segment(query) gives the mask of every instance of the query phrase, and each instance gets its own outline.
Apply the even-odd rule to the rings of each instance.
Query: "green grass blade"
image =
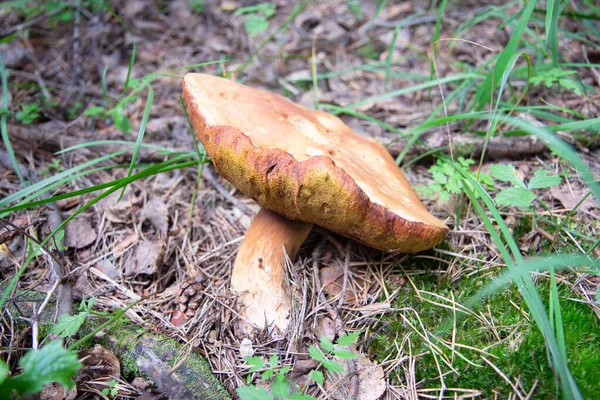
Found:
[[[456,75],[445,77],[439,80],[433,80],[397,90],[379,95],[370,97],[346,106],[348,109],[356,108],[376,102],[404,95],[437,86],[443,84],[459,81],[473,79],[479,79],[481,75],[474,73],[462,73]]]
[[[536,1],[530,1],[523,9],[518,23],[512,34],[511,38],[506,46],[498,58],[493,69],[488,73],[484,82],[478,86],[473,103],[473,108],[477,110],[483,109],[486,103],[493,101],[492,95],[497,83],[497,77],[502,77],[511,58],[516,52],[524,31],[535,7]]]
[[[108,66],[109,65],[105,66],[102,72],[101,79],[101,85],[103,96],[105,102],[104,107],[108,107],[109,105],[109,98],[108,94],[106,77],[108,69]]]
[[[126,78],[124,85],[124,90],[128,90],[130,81],[131,73],[132,71],[134,66],[136,53],[136,44],[134,41],[132,48],[132,50],[129,62]]]
[[[128,150],[122,150],[99,157],[85,162],[68,170],[58,173],[24,188],[0,200],[0,208],[5,208],[11,203],[30,195],[38,190],[38,195],[44,192],[44,188],[46,188],[54,183],[61,181],[64,182],[71,180],[73,175],[79,171],[115,157],[122,155],[128,152]]]
[[[2,85],[2,107],[0,119],[0,131],[5,148],[8,155],[13,166],[13,168],[23,186],[25,186],[25,180],[21,173],[18,162],[8,135],[7,118],[7,114],[9,105],[8,82],[7,73],[4,64],[1,52],[0,55],[0,77]]]
[[[561,1],[553,0],[547,0],[547,6],[545,24],[545,32],[546,38],[545,42],[546,48],[549,48],[551,52],[554,66],[558,68],[559,60],[558,39],[557,34],[558,26],[558,22],[561,12],[561,7],[560,5]]]
[[[128,178],[131,175],[139,153],[146,128],[149,118],[153,101],[154,95],[154,91],[150,85],[148,85],[148,94],[142,119],[136,140],[134,147],[130,166],[127,174]],[[124,187],[118,201],[120,200],[125,191],[125,187]]]

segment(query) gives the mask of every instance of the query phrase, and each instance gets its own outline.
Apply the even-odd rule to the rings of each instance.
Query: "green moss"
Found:
[[[484,356],[514,382],[518,379],[527,391],[537,382],[534,398],[555,398],[558,394],[554,375],[549,365],[544,338],[533,320],[525,318],[526,310],[520,310],[516,307],[525,307],[517,289],[513,285],[492,297],[477,310],[486,318],[466,317],[456,325],[456,343],[485,350]],[[372,344],[371,349],[380,360],[396,352],[396,345],[401,346],[404,338],[410,334],[411,354],[423,354],[416,362],[416,380],[425,388],[441,388],[438,368],[430,348],[414,330],[422,324],[429,331],[446,340],[451,340],[451,332],[439,333],[439,326],[453,314],[449,310],[421,300],[409,285],[401,290],[396,306],[415,310],[403,313],[406,318],[390,317],[386,319],[387,326],[381,330]],[[567,299],[574,296],[568,287],[559,287],[569,366],[584,398],[593,398],[600,387],[600,323],[587,305]],[[507,398],[514,390],[498,373],[481,358],[481,352],[455,347],[463,356],[478,366],[471,365],[445,347],[444,354],[458,373],[451,373],[449,367],[442,364],[442,373],[449,373],[443,378],[447,387],[481,390],[486,398],[498,397]],[[431,292],[449,299],[453,297],[462,304],[484,284],[480,277],[461,278],[459,291],[455,291],[449,279],[439,280],[433,273],[412,277],[413,283],[422,291]],[[548,281],[541,281],[537,288],[544,300],[548,298]],[[440,303],[440,299],[421,292],[422,297]]]

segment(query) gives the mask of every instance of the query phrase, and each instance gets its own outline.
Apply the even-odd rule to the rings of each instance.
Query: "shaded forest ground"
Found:
[[[522,1],[485,3],[476,1],[423,4],[416,2],[325,1],[301,3],[274,0],[273,15],[264,8],[240,10],[257,3],[245,1],[135,1],[102,3],[13,2],[0,8],[3,93],[4,147],[0,150],[1,276],[7,284],[24,264],[17,289],[46,293],[58,289],[56,276],[65,275],[75,302],[93,296],[95,311],[112,312],[150,295],[125,313],[128,319],[154,333],[174,338],[189,351],[202,353],[229,393],[246,384],[268,387],[271,382],[249,373],[243,355],[267,357],[276,354],[305,393],[321,398],[346,398],[355,390],[350,376],[327,376],[325,385],[305,385],[308,371],[316,367],[306,353],[323,335],[333,340],[344,332],[361,332],[355,352],[361,353],[375,381],[360,380],[363,386],[382,387],[386,398],[484,397],[547,398],[568,392],[564,377],[571,373],[583,398],[593,398],[600,385],[600,324],[598,256],[600,210],[598,206],[600,85],[600,11],[591,1],[557,6],[555,36],[547,31],[546,3],[533,10],[522,28],[519,24],[528,7]],[[232,76],[245,84],[274,91],[302,105],[336,113],[353,129],[386,144],[431,211],[451,228],[446,241],[436,249],[414,255],[382,254],[322,230],[313,231],[289,277],[302,294],[304,325],[280,339],[262,333],[245,342],[235,328],[235,297],[228,289],[232,260],[257,206],[224,182],[198,152],[181,103],[181,75],[189,71]],[[16,362],[35,337],[48,335],[48,324],[23,324],[18,311],[3,313],[2,338],[3,358],[16,374]],[[532,269],[533,295],[515,285],[505,285],[492,296],[474,303],[474,296],[513,266]],[[117,381],[118,396],[141,397],[146,389],[136,369],[123,363]],[[34,242],[46,239],[51,231],[78,212],[66,226],[63,238],[44,245],[56,262],[41,254],[26,263]],[[110,375],[97,378],[103,383],[78,382],[78,397],[91,396],[108,383]],[[451,166],[462,157],[458,166],[482,179],[480,187]],[[547,146],[544,134],[564,140],[571,147]],[[502,60],[494,88],[485,78]],[[51,202],[6,210],[10,206],[50,198]],[[171,319],[177,309],[192,317],[182,322]],[[485,189],[496,202],[486,203],[476,188]],[[105,189],[119,189],[90,204]],[[7,302],[18,305],[21,297],[10,294]],[[506,281],[527,279],[514,272]],[[133,178],[125,181],[134,158]],[[250,36],[263,23],[267,30]],[[348,290],[340,303],[344,279]],[[556,255],[569,253],[572,263]],[[182,287],[194,289],[181,296]]]

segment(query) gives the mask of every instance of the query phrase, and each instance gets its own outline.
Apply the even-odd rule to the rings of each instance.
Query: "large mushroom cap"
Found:
[[[290,219],[313,223],[356,240],[374,248],[386,251],[414,252],[429,248],[441,242],[448,228],[425,209],[394,160],[381,144],[354,132],[338,118],[327,113],[308,109],[269,92],[248,87],[222,78],[199,74],[186,74],[183,84],[183,91],[189,114],[197,134],[218,171],[240,190],[263,207],[274,211]]]

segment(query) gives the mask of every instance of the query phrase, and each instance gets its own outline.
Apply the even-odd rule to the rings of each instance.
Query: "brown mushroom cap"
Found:
[[[425,209],[394,160],[381,144],[354,132],[338,118],[325,112],[311,110],[291,102],[273,93],[252,88],[221,78],[200,74],[186,74],[183,83],[183,93],[191,120],[198,136],[218,171],[240,190],[263,207],[274,211],[290,219],[313,223],[356,240],[374,248],[386,251],[414,252],[429,248],[441,242],[449,229]]]

